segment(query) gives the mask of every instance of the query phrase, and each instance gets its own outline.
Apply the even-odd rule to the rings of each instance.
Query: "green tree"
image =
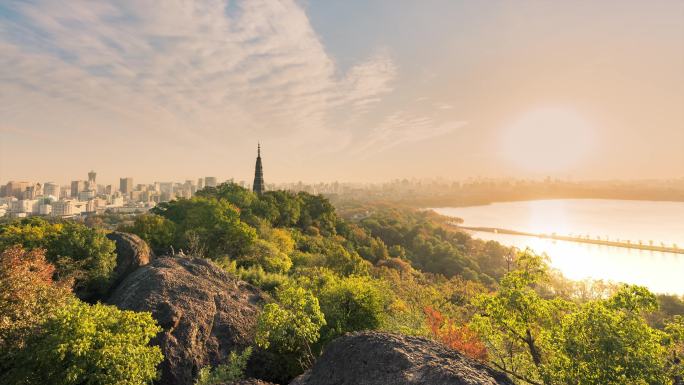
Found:
[[[296,242],[296,247],[299,252],[296,258],[293,254],[293,259],[297,259],[299,263],[304,263],[311,268],[312,265],[330,268],[339,274],[345,276],[354,274],[361,275],[368,274],[371,264],[359,256],[358,253],[346,249],[344,245],[344,239],[337,236],[331,237],[306,235],[298,231],[292,232]]]
[[[665,324],[665,333],[667,334],[666,345],[668,350],[667,355],[667,360],[668,370],[676,385],[684,383],[684,315],[676,315]]]
[[[298,365],[300,370],[311,365],[313,358],[311,345],[318,341],[321,327],[325,325],[325,319],[316,297],[309,291],[303,288],[287,285],[276,290],[276,296],[277,303],[270,303],[265,306],[258,320],[255,340],[258,346],[266,349],[270,349],[282,354],[289,355]]]
[[[478,311],[470,325],[482,337],[491,358],[491,363],[501,370],[519,379],[532,384],[543,383],[542,374],[545,357],[544,352],[544,333],[548,332],[564,311],[572,306],[560,299],[550,300],[544,299],[533,288],[547,278],[547,268],[542,258],[528,251],[524,251],[518,255],[516,263],[518,267],[503,278],[497,293],[476,297],[475,302]]]
[[[15,245],[21,245],[27,249],[45,248],[47,244],[58,236],[63,227],[63,223],[51,223],[44,219],[37,217],[31,217],[17,221],[13,221],[0,225],[0,249],[3,250]]]
[[[577,311],[566,315],[550,335],[547,362],[543,370],[546,383],[562,385],[577,385],[670,384],[665,367],[665,349],[661,342],[664,337],[663,333],[649,327],[642,316],[642,312],[653,311],[657,306],[656,297],[644,288],[633,286],[626,286],[609,300],[593,301],[583,306]]]
[[[233,258],[245,255],[250,251],[257,237],[255,229],[240,221],[240,212],[237,207],[226,200],[220,199],[200,197],[194,197],[190,199],[182,199],[160,204],[152,210],[154,214],[160,215],[175,223],[176,227],[175,243],[177,247],[196,252],[204,251],[207,257],[214,259],[228,255]]]
[[[266,240],[274,244],[284,253],[289,255],[294,251],[295,247],[295,242],[289,232],[286,230],[278,228],[271,228],[262,232],[261,236]]]
[[[121,231],[132,233],[137,235],[147,243],[157,255],[164,255],[169,253],[171,246],[174,246],[174,240],[176,229],[176,225],[168,219],[158,215],[152,214],[143,214],[136,217],[132,225],[122,227]]]
[[[60,275],[72,276],[76,278],[74,290],[83,299],[90,300],[102,298],[109,291],[113,271],[116,266],[115,243],[105,237],[105,233],[74,222],[68,221],[63,224],[62,230],[56,238],[45,246],[49,260],[57,265]]]
[[[207,187],[197,192],[195,197],[210,198],[227,201],[239,209],[241,220],[252,225],[255,225],[255,217],[252,211],[253,203],[258,200],[258,196],[250,190],[244,188],[234,183],[224,183],[214,187]]]
[[[271,225],[278,227],[292,227],[296,225],[300,218],[302,207],[302,202],[299,195],[286,191],[268,191],[259,197],[259,201],[263,202],[265,208],[268,207],[265,212],[268,214],[261,217],[265,218],[269,218]],[[256,208],[254,210],[255,214],[259,215]]]
[[[456,276],[485,283],[493,283],[493,278],[501,278],[506,268],[504,256],[508,255],[508,248],[493,246],[497,243],[487,244],[483,241],[472,239],[468,234],[454,230],[445,222],[451,219],[438,215],[431,211],[382,207],[377,207],[371,215],[358,223],[374,237],[380,240],[392,251],[389,255],[406,257],[411,262],[412,266],[425,272],[440,274],[449,277]],[[358,252],[369,260],[386,258],[387,250],[383,251],[376,247],[374,252],[368,248],[371,245],[363,244]]]
[[[325,315],[326,325],[323,331],[323,340],[329,341],[347,332],[378,329],[382,324],[387,314],[391,299],[387,285],[383,285],[382,281],[366,276],[353,276],[328,280],[323,286],[318,293],[321,309]]]
[[[199,197],[210,198],[225,200],[229,202],[241,210],[241,211],[250,208],[252,204],[258,197],[253,192],[234,183],[223,183],[215,187],[206,187],[195,194]]]
[[[263,195],[253,201],[251,206],[250,211],[253,215],[266,221],[269,225],[273,225],[278,219],[279,214],[279,210],[276,202],[271,195]]]
[[[6,384],[34,384],[79,385],[83,384],[104,385],[124,384],[129,385],[146,384],[157,378],[156,366],[163,360],[159,347],[148,346],[149,340],[161,331],[149,313],[139,313],[119,310],[115,307],[98,304],[90,305],[76,300],[58,309],[41,327],[41,331],[27,340],[26,347],[17,354],[7,380]]]
[[[246,255],[237,259],[237,262],[241,265],[249,267],[250,266],[261,266],[267,273],[285,273],[291,268],[292,262],[288,255],[283,252],[273,243],[261,239],[257,239],[254,244],[251,251]]]
[[[542,258],[523,251],[515,262],[517,268],[504,276],[496,293],[478,297],[475,301],[477,312],[471,323],[485,343],[493,365],[527,384],[564,385],[670,384],[666,355],[666,334],[647,325],[644,315],[657,309],[657,297],[641,286],[624,286],[608,299],[598,299],[577,305],[557,298],[547,299],[539,294],[548,278],[546,266]]]
[[[318,195],[312,195],[305,192],[299,192],[298,196],[302,203],[301,213],[297,224],[302,229],[306,229],[311,226],[315,227],[324,235],[328,236],[336,234],[336,225],[338,221],[334,208],[330,202],[325,197]]]

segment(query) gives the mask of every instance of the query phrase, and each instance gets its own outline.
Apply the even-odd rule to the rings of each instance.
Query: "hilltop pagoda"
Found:
[[[255,170],[255,175],[253,185],[253,190],[256,194],[260,195],[264,192],[265,188],[264,178],[263,175],[262,162],[260,154],[260,144],[258,144],[258,153],[256,161]]]

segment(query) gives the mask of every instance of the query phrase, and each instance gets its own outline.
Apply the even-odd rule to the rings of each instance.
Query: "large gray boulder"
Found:
[[[137,235],[123,232],[110,232],[105,237],[115,242],[115,250],[117,257],[117,263],[114,272],[114,280],[116,284],[122,281],[126,276],[134,271],[139,267],[147,264],[153,259],[153,255],[147,243],[139,237]]]
[[[436,342],[424,338],[377,332],[359,332],[348,334],[335,340],[329,344],[310,370],[295,379],[290,385],[424,385],[513,385],[512,381],[503,374],[481,363],[466,357],[456,351]]]
[[[209,261],[201,258],[165,257],[159,258],[129,274],[113,292],[108,302],[122,309],[150,312],[164,330],[152,341],[161,348],[164,357],[159,384],[170,385],[190,385],[202,366],[224,363],[231,351],[240,352],[253,342],[257,318],[264,296],[260,290],[230,275]]]

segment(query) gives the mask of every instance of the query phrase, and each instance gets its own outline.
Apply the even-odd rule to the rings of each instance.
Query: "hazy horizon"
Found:
[[[406,180],[412,183],[465,183],[491,182],[498,183],[515,182],[544,183],[548,180],[553,183],[558,182],[590,185],[598,185],[608,183],[612,183],[646,187],[648,183],[674,183],[678,185],[684,182],[684,177],[662,178],[651,178],[619,179],[613,178],[585,179],[539,177],[522,178],[506,177],[481,177],[447,178],[439,176],[433,177],[422,177],[408,176],[385,179],[380,179],[373,181],[332,179],[324,180],[307,180],[303,179],[275,181],[266,180],[266,185],[284,185],[301,183],[310,186],[320,184],[327,184],[338,183],[346,185],[355,185],[369,187],[378,187]],[[253,177],[238,178],[231,176],[223,177],[207,174],[198,174],[186,176],[170,177],[166,179],[155,178],[147,179],[139,179],[132,176],[134,184],[150,185],[157,182],[164,183],[181,183],[189,180],[196,183],[198,178],[217,177],[217,183],[224,183],[232,180],[234,184],[244,182],[251,186]],[[68,186],[73,181],[87,181],[87,173],[75,175],[62,180],[58,179],[19,178],[11,179],[0,179],[0,186],[9,182],[50,183],[55,183],[61,186]],[[103,175],[94,170],[88,170],[97,172],[97,184],[105,186],[110,184],[118,188],[121,178],[131,177],[127,175]],[[549,198],[553,200],[562,198]]]
[[[317,181],[381,182],[399,178],[554,178],[579,180],[684,178],[684,1],[609,1],[599,2],[359,1],[329,2],[301,1],[69,1],[6,1],[0,7],[0,181],[19,180],[66,182],[84,178],[91,168],[102,182],[117,183],[119,177],[133,177],[135,182],[175,181],[206,176],[252,182],[257,142],[261,142],[266,183]]]

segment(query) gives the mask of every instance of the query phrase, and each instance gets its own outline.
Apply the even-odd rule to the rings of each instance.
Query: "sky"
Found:
[[[266,182],[307,181],[384,181],[396,178],[551,177],[582,179],[684,178],[684,1],[558,1],[354,0],[323,1],[131,0],[107,1],[8,0],[0,2],[0,183],[15,180],[66,182],[85,178],[88,170],[97,170],[99,182],[114,183],[121,177],[133,177],[136,183],[192,179],[203,176],[252,180],[257,142],[261,143]]]

